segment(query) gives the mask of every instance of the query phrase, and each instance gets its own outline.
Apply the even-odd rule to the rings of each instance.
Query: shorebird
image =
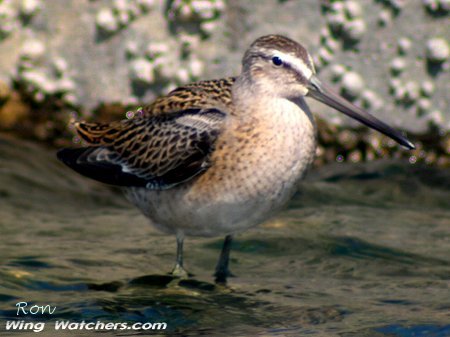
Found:
[[[316,125],[304,98],[311,97],[332,107],[393,139],[408,149],[413,149],[414,145],[402,134],[337,94],[317,78],[311,56],[302,45],[284,36],[268,35],[259,38],[250,45],[243,58],[241,75],[234,77],[196,82],[180,87],[143,108],[140,116],[107,124],[76,122],[74,127],[88,147],[62,149],[57,153],[58,158],[78,173],[104,183],[123,187],[129,200],[143,212],[157,228],[176,235],[177,243],[176,263],[172,273],[176,275],[187,275],[183,265],[183,241],[185,236],[213,236],[224,235],[225,239],[215,272],[215,281],[222,284],[231,274],[228,267],[230,249],[233,235],[263,222],[285,205],[296,191],[297,184],[313,161],[316,149]]]

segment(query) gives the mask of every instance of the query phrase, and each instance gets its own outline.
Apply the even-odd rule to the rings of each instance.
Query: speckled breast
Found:
[[[279,210],[291,197],[296,189],[297,183],[303,176],[314,158],[316,145],[315,124],[304,101],[295,102],[287,101],[280,102],[269,111],[270,115],[260,115],[256,113],[243,119],[232,120],[218,141],[212,159],[212,166],[202,175],[187,183],[165,191],[152,191],[140,188],[129,189],[128,195],[131,201],[153,220],[156,226],[165,231],[172,232],[182,232],[187,235],[212,236],[226,234],[244,230],[262,222]]]

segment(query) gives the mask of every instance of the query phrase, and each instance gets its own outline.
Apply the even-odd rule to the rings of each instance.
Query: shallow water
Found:
[[[213,336],[450,336],[450,171],[413,166],[408,163],[384,162],[365,164],[338,164],[325,167],[310,174],[301,191],[279,216],[256,229],[238,235],[232,251],[231,268],[236,277],[231,278],[227,288],[215,286],[211,275],[221,247],[221,239],[187,238],[185,245],[185,264],[195,276],[183,282],[166,276],[174,261],[175,239],[153,229],[139,212],[130,206],[119,192],[78,176],[56,161],[53,151],[25,142],[2,137],[0,141],[0,332],[14,336],[18,332],[4,332],[6,320],[19,318],[48,324],[40,335],[93,335],[94,331],[55,332],[53,326],[56,320],[119,322],[166,322],[169,328],[160,335]],[[20,301],[57,307],[53,315],[17,316],[15,304]],[[110,331],[107,335],[158,334],[158,332]]]

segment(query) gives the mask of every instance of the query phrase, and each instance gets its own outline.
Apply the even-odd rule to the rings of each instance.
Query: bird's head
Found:
[[[362,109],[356,106],[335,92],[327,85],[321,82],[317,77],[311,56],[302,45],[286,37],[279,35],[268,35],[259,38],[253,42],[243,57],[243,66],[241,78],[250,86],[254,87],[262,95],[293,100],[305,96],[311,97],[347,115],[372,128],[388,136],[409,149],[413,149],[414,145],[402,134]]]
[[[286,37],[278,35],[267,35],[259,38],[253,42],[245,54],[243,60],[243,73],[248,76],[253,85],[264,86],[264,90],[273,95],[288,98],[298,97],[300,95],[305,96],[308,92],[308,84],[311,76],[315,74],[315,71],[312,59],[306,49],[300,44]]]

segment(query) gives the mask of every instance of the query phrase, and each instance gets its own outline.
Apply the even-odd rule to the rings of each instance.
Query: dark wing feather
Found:
[[[121,186],[146,186],[147,181],[137,176],[123,172],[121,165],[116,165],[107,160],[100,160],[99,157],[103,155],[99,152],[103,152],[105,156],[109,150],[102,147],[85,147],[81,148],[68,148],[62,149],[57,152],[57,158],[65,164],[80,174],[104,183]]]
[[[225,114],[217,109],[209,109],[193,108],[170,114],[153,116],[149,118],[135,118],[109,124],[100,124],[78,123],[76,127],[81,137],[94,146],[78,149],[63,149],[58,154],[58,158],[74,170],[88,177],[110,184],[121,186],[144,186],[150,189],[167,189],[190,179],[205,171],[210,166],[209,158],[221,129]]]

